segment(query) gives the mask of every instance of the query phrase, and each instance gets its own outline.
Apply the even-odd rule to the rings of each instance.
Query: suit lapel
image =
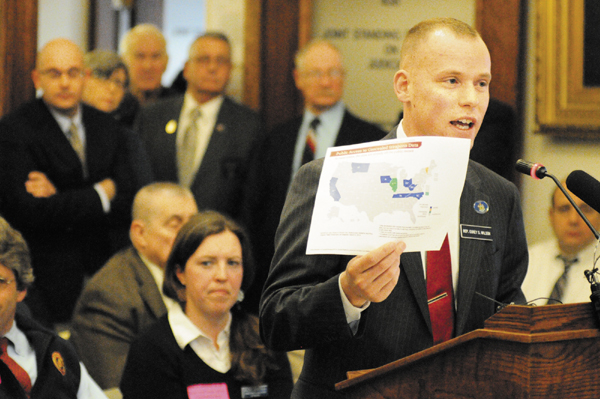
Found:
[[[202,176],[209,176],[220,171],[213,169],[220,167],[220,157],[221,159],[223,149],[227,147],[228,143],[228,138],[231,128],[231,124],[229,118],[230,113],[228,108],[230,107],[229,99],[225,97],[218,113],[215,125],[212,132],[205,152],[192,183],[192,187],[196,186],[201,183]]]
[[[50,154],[54,157],[59,158],[62,163],[71,169],[79,168],[81,178],[83,179],[83,170],[80,159],[57,122],[52,115],[50,111],[43,102],[39,99],[40,111],[40,115],[39,124],[33,133],[37,136],[36,143],[43,153]]]
[[[152,275],[137,253],[134,249],[130,249],[134,255],[135,261],[133,264],[138,280],[139,287],[139,292],[142,299],[148,306],[151,313],[153,313],[154,317],[158,318],[167,312],[166,307],[160,294],[160,292]]]
[[[431,330],[430,318],[427,302],[427,289],[424,274],[424,270],[420,252],[409,252],[401,255],[402,270],[406,275],[409,284],[415,296],[422,315]]]
[[[463,238],[459,235],[460,248],[459,251],[459,278],[457,288],[457,302],[456,335],[461,334],[469,315],[470,307],[475,291],[480,269],[485,258],[485,244],[487,241]],[[491,218],[494,211],[493,206],[490,206],[489,211],[481,214],[475,211],[474,204],[478,201],[484,201],[488,204],[491,204],[490,198],[479,189],[480,183],[479,178],[469,166],[465,183],[460,202],[460,225],[482,226],[491,227]]]

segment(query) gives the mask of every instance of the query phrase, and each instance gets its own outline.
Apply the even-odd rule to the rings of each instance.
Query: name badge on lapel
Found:
[[[253,386],[243,386],[241,389],[241,395],[242,399],[251,398],[259,398],[268,397],[268,385],[264,384],[265,385]]]
[[[492,231],[491,227],[484,226],[480,226],[461,224],[460,229],[461,238],[468,239],[472,239],[489,241],[493,241]]]

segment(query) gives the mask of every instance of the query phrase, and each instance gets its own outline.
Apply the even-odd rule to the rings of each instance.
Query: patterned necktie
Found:
[[[454,330],[454,305],[452,279],[451,260],[448,239],[447,234],[440,250],[427,252],[427,266],[426,270],[427,280],[427,291],[429,310],[434,342],[436,344],[446,341],[452,338]]]
[[[87,176],[87,172],[85,152],[84,146],[79,134],[77,125],[73,122],[72,122],[67,132],[67,136],[72,147],[77,154],[81,162],[84,172],[84,176]]]
[[[568,274],[569,270],[574,263],[578,262],[578,258],[572,258],[570,259],[558,254],[557,258],[562,260],[564,265],[564,269],[563,273],[556,282],[552,291],[549,298],[555,301],[549,301],[548,304],[555,303],[562,303],[565,288],[568,282]]]
[[[20,366],[9,356],[7,352],[8,340],[5,336],[0,339],[0,347],[1,351],[0,360],[5,363],[15,377],[23,388],[28,397],[30,397],[32,387],[30,378],[26,371]]]
[[[198,140],[198,131],[197,126],[201,113],[199,109],[195,108],[190,113],[190,123],[185,131],[177,151],[179,183],[185,187],[189,188],[195,175],[195,159]]]
[[[316,140],[316,130],[321,121],[317,117],[311,121],[307,135],[301,165],[303,165],[315,159],[316,145],[317,141]]]

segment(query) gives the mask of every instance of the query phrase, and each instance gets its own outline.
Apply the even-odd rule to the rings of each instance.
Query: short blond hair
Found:
[[[407,59],[417,52],[419,47],[429,36],[434,30],[444,29],[449,31],[458,37],[465,38],[481,39],[479,32],[471,26],[462,21],[452,18],[433,18],[421,22],[412,27],[408,32],[403,41],[400,54],[400,68]]]

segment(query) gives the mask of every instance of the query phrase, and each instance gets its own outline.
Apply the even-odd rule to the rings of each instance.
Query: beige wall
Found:
[[[453,16],[470,23],[474,22],[474,0],[403,0],[399,2],[400,6],[387,6],[382,13],[381,0],[315,0],[314,29],[316,35],[322,34],[326,28],[359,28],[377,26],[402,32],[419,20],[434,16]],[[600,180],[600,142],[582,142],[578,140],[563,141],[535,133],[534,99],[535,87],[535,23],[535,0],[529,0],[528,41],[526,97],[526,114],[523,159],[543,163],[551,173],[562,179],[575,169],[582,169]],[[386,40],[372,40],[370,46],[376,50],[371,54],[363,47],[369,40],[338,39],[336,43],[344,53],[348,69],[348,85],[344,99],[354,111],[368,119],[377,120],[386,124],[392,123],[399,109],[399,105],[393,94],[391,81],[394,71],[390,69],[365,73],[366,60],[377,58],[387,58],[384,45],[393,43]],[[52,37],[63,36],[71,38],[84,47],[87,42],[87,1],[67,0],[59,2],[60,8],[54,0],[40,0],[40,22],[39,43],[43,44]],[[535,180],[524,176],[522,187],[524,215],[528,240],[532,243],[551,237],[551,230],[547,220],[547,211],[551,192],[555,189],[551,179]],[[207,25],[214,26],[222,21],[224,14],[217,14],[219,7],[213,7],[214,14],[207,18]],[[228,16],[232,11],[239,18],[242,8],[224,8]],[[243,26],[240,20],[229,25],[227,30]],[[228,32],[236,43],[241,40],[237,33]],[[241,4],[243,0],[227,0],[228,4]],[[365,90],[363,85],[367,75],[371,82]],[[240,83],[236,82],[232,88],[236,92]],[[242,46],[236,46],[236,53]],[[239,54],[234,57],[239,60]]]
[[[347,75],[344,100],[351,111],[366,119],[379,124],[389,130],[397,121],[401,106],[395,95],[392,87],[393,77],[397,69],[400,45],[408,29],[423,19],[437,17],[454,17],[474,26],[475,20],[475,0],[389,0],[385,2],[381,0],[313,0],[314,7],[313,30],[313,37],[326,38],[336,45],[343,53]]]

